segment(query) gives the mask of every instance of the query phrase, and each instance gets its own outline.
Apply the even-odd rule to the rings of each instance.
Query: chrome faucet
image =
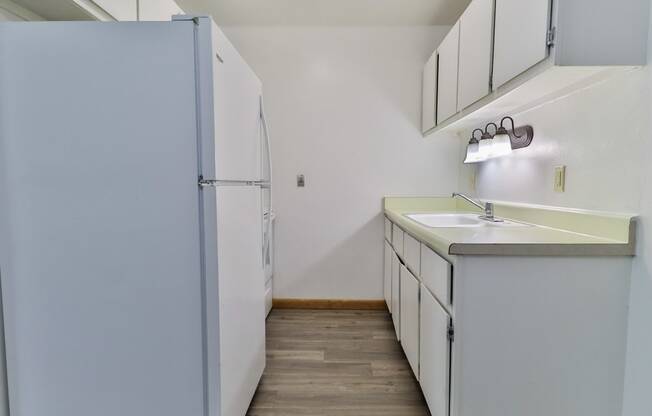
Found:
[[[469,197],[463,194],[459,193],[453,193],[452,198],[459,197],[465,200],[475,206],[483,210],[485,214],[479,217],[481,219],[492,222],[501,222],[504,220],[495,218],[494,213],[494,204],[490,202],[483,203],[476,201]]]

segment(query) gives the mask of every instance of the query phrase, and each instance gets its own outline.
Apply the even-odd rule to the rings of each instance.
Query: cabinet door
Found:
[[[450,321],[450,317],[433,296],[422,285],[421,290],[421,296],[420,357],[420,383],[425,398],[432,415],[449,415],[450,368],[450,341],[448,337],[448,328]]]
[[[170,21],[172,16],[178,14],[183,14],[182,10],[174,0],[139,0],[138,4],[139,12],[139,21]]]
[[[549,26],[550,0],[496,0],[495,24],[494,63],[493,71],[494,75],[494,90],[544,59],[548,56],[547,35]]]
[[[434,52],[424,67],[422,85],[422,132],[424,133],[436,126],[436,110],[437,88],[437,52]]]
[[[493,26],[493,10],[494,0],[473,0],[460,19],[459,69],[459,83],[458,110],[462,110],[487,95],[490,91],[492,34]]]
[[[400,268],[401,264],[399,259],[395,252],[392,249],[392,266],[391,289],[391,300],[392,318],[397,338],[400,342],[401,337],[400,322]]]
[[[437,89],[437,124],[440,124],[452,116],[457,113],[458,79],[459,41],[460,25],[458,21],[444,39],[440,45],[438,52],[439,59]]]
[[[400,285],[401,289],[400,296],[400,307],[401,311],[400,315],[401,327],[401,344],[409,363],[416,378],[419,379],[419,295],[420,286],[419,282],[406,267],[402,266],[400,273]]]
[[[137,0],[93,0],[97,5],[114,18],[119,21],[133,21],[137,20]]]
[[[442,304],[448,307],[452,302],[451,296],[452,276],[452,265],[426,246],[421,244],[421,272],[420,276],[423,283],[437,298]]]
[[[388,309],[391,314],[392,311],[392,300],[391,296],[392,288],[392,264],[393,252],[391,246],[386,239],[384,242],[384,281],[383,285],[384,291],[384,298],[386,302]]]

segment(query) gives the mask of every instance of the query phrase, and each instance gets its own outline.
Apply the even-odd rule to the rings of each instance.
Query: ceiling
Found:
[[[326,26],[389,26],[412,25],[453,25],[471,0],[176,0],[186,13],[199,14],[211,14],[219,25],[252,25],[307,26],[311,25]]]

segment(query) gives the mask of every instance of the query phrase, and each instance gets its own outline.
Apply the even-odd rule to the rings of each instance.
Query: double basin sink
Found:
[[[404,216],[424,226],[431,228],[467,228],[490,227],[527,227],[531,225],[527,224],[515,222],[507,220],[502,220],[499,222],[494,222],[483,219],[477,214],[451,213],[440,213],[436,214],[428,213],[422,213],[420,214],[404,214]]]

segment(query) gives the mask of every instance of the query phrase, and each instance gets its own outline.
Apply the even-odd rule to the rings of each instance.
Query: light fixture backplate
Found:
[[[513,150],[524,148],[530,145],[534,137],[533,127],[529,125],[517,127],[515,130],[508,130]]]

